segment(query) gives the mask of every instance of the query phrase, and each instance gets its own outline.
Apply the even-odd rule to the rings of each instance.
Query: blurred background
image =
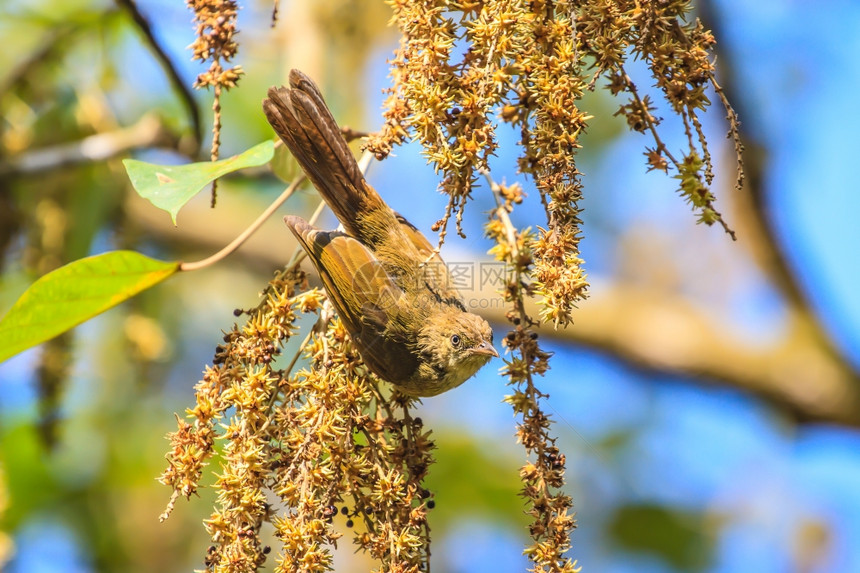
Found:
[[[747,150],[747,187],[733,192],[734,164],[722,110],[715,106],[703,119],[715,158],[717,206],[739,234],[735,243],[720,229],[697,226],[669,176],[646,172],[643,135],[628,133],[608,91],[588,93],[581,106],[595,116],[578,158],[585,185],[583,252],[592,287],[572,328],[540,335],[555,355],[542,384],[568,466],[567,483],[579,520],[570,554],[589,572],[860,572],[860,264],[860,198],[855,189],[860,77],[860,4],[850,1],[698,0],[696,12],[716,34],[718,76],[740,116]],[[214,267],[176,277],[63,336],[0,365],[0,564],[7,572],[186,571],[201,567],[208,541],[200,520],[208,516],[212,491],[179,505],[166,524],[157,521],[171,491],[157,483],[175,416],[193,403],[193,387],[237,307],[250,308],[274,270],[285,263],[295,247],[277,215],[240,251]],[[188,88],[204,67],[190,61],[191,13],[178,1],[5,0],[0,15],[0,313],[4,313],[35,278],[70,260],[116,248],[132,248],[166,260],[197,260],[215,252],[248,225],[285,186],[272,175],[257,171],[224,179],[217,208],[210,211],[206,192],[179,213],[178,225],[132,192],[119,159],[126,156],[164,163],[186,162],[196,152],[192,99],[205,135],[211,127],[211,92],[181,94],[169,70]],[[438,449],[428,485],[435,492],[433,570],[439,572],[517,572],[529,567],[521,552],[527,538],[517,473],[524,460],[497,361],[457,390],[424,401],[418,413],[436,434]],[[223,158],[272,136],[259,107],[266,90],[297,66],[318,80],[340,122],[364,131],[378,129],[389,56],[398,41],[383,2],[283,0],[278,25],[270,28],[271,2],[245,2],[239,14],[239,62],[247,75],[223,99]],[[446,200],[431,191],[438,181],[414,144],[370,170],[369,178],[391,205],[428,234]],[[493,199],[479,188],[465,218],[468,239],[449,239],[442,254],[449,263],[488,261],[481,227]],[[515,169],[515,135],[503,127],[492,173],[497,180],[520,181]],[[337,552],[337,571],[368,571],[372,564],[351,550],[348,532]],[[535,192],[513,217],[519,226],[539,225],[543,214]],[[681,149],[683,132],[663,106],[663,138],[671,149]],[[281,212],[307,213],[317,202],[309,189],[292,198]],[[506,327],[497,306],[486,304],[499,340]],[[641,88],[652,84],[639,62],[632,69]],[[148,37],[133,16],[135,9],[152,28]],[[161,64],[152,46],[159,45],[169,66]]]

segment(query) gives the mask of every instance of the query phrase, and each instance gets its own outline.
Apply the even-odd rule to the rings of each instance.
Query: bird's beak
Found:
[[[500,357],[497,351],[491,344],[487,342],[482,340],[480,344],[472,348],[471,352],[474,354],[490,356],[491,357]]]

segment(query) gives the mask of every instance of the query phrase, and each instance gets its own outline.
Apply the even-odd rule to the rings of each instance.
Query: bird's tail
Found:
[[[271,88],[262,106],[268,121],[299,163],[306,174],[343,225],[348,234],[360,238],[364,235],[356,222],[366,215],[380,209],[388,209],[376,191],[368,185],[338,126],[315,83],[299,70],[291,70],[289,77],[290,87]]]

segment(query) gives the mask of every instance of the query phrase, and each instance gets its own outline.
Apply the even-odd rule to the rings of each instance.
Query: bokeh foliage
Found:
[[[152,295],[127,307],[85,333],[109,339],[120,332],[123,342],[103,345],[118,352],[99,355],[102,375],[120,390],[112,401],[99,401],[93,425],[111,436],[112,449],[124,454],[106,456],[104,464],[93,464],[94,472],[103,471],[103,476],[89,477],[87,487],[72,487],[50,475],[60,472],[42,457],[26,426],[4,421],[4,457],[11,498],[32,500],[32,504],[14,504],[6,513],[5,522],[11,530],[26,522],[37,523],[47,506],[70,504],[72,509],[60,515],[70,530],[87,532],[79,541],[98,569],[109,570],[140,564],[140,570],[171,567],[180,562],[199,562],[199,548],[206,546],[194,525],[199,517],[182,518],[185,525],[141,527],[162,501],[161,492],[140,496],[132,508],[127,502],[141,492],[120,487],[127,480],[145,489],[160,467],[142,461],[160,458],[160,440],[149,448],[151,425],[166,430],[165,413],[182,406],[165,406],[153,392],[162,389],[161,376],[172,369],[180,369],[182,384],[197,375],[192,370],[163,360],[177,360],[187,346],[202,343],[164,332],[164,325],[177,326],[177,305],[169,297],[183,289]],[[110,127],[111,113],[116,121],[125,122],[143,109],[158,108],[164,112],[164,125],[184,131],[188,123],[181,106],[164,90],[152,90],[147,101],[127,97],[136,90],[123,86],[123,62],[111,61],[118,53],[112,46],[139,41],[124,15],[111,7],[84,8],[77,14],[74,6],[58,11],[18,33],[25,38],[29,29],[58,30],[55,51],[27,68],[26,78],[15,87],[14,96],[3,95],[4,117],[15,120],[4,126],[5,154],[14,155],[17,151],[78,139]],[[134,226],[124,211],[124,175],[114,161],[74,166],[65,171],[40,173],[37,187],[29,176],[3,179],[10,192],[0,194],[13,216],[4,219],[2,236],[12,244],[11,268],[33,279],[61,263],[87,254],[101,241],[159,251],[173,251],[170,241]],[[247,133],[225,138],[226,146],[245,137],[245,144],[266,136],[264,126],[255,112],[261,86],[278,81],[274,73],[270,79],[249,81],[248,95],[225,95],[224,114],[225,131],[240,123]],[[494,457],[463,454],[456,457],[463,470],[442,472],[435,487],[456,492],[465,489],[464,479],[481,479]],[[42,381],[48,407],[43,418],[48,429],[61,419],[61,437],[75,435],[76,429],[67,420],[83,414],[72,405],[58,412],[63,386],[53,389],[46,374]],[[699,567],[703,564],[673,556],[678,548],[631,538],[629,528],[614,525],[605,534],[618,538],[622,547],[653,552],[680,566]],[[482,512],[505,505],[490,489],[457,496],[465,512]],[[618,521],[646,526],[664,522],[676,527],[675,520],[631,510],[618,512]],[[522,517],[511,507],[512,512],[491,512],[494,520],[508,519],[513,530],[522,527]],[[141,328],[125,328],[141,317],[156,325],[151,338],[141,338]],[[162,536],[172,540],[161,562],[149,554]],[[151,340],[168,337],[174,357],[152,350]],[[230,302],[219,308],[216,330],[230,326]],[[66,341],[56,351],[62,356],[82,347],[82,341]],[[93,66],[93,37],[102,42],[103,60]],[[142,363],[126,363],[117,357],[123,353],[137,353]],[[39,112],[31,115],[8,112],[20,108],[23,101]],[[101,95],[87,81],[94,73],[92,67],[98,70],[97,86],[105,89]],[[61,360],[60,379],[73,369],[67,358]],[[75,362],[91,374],[90,355]],[[357,44],[347,54],[366,53],[366,43]],[[141,459],[138,466],[122,459],[130,452]],[[168,136],[159,142],[172,147],[181,138]],[[3,284],[24,284],[26,280],[10,276]],[[440,449],[453,448],[441,437],[436,441]],[[198,551],[184,549],[192,536]],[[143,52],[135,51],[135,61],[147,60]],[[505,481],[512,491],[517,487],[515,478]],[[326,4],[329,14],[343,8],[339,1],[335,9]],[[60,22],[64,19],[75,32],[67,32]],[[22,53],[34,42],[21,41]],[[29,130],[25,118],[35,118]],[[56,438],[56,428],[44,434]],[[125,470],[107,469],[128,464]],[[26,479],[8,477],[13,472]],[[206,344],[215,338],[209,331]],[[364,18],[364,10],[352,10]],[[120,100],[124,105],[104,104]],[[152,406],[140,409],[141,401]],[[180,14],[185,26],[188,15]],[[39,477],[39,467],[47,477]]]

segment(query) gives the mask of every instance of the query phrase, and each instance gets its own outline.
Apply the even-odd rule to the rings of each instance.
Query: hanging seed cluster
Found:
[[[546,227],[539,230],[530,275],[542,305],[541,318],[558,326],[570,324],[576,303],[586,297],[588,285],[579,252],[581,181],[574,160],[580,137],[592,118],[577,105],[586,90],[594,89],[600,79],[615,96],[629,98],[618,110],[631,130],[649,134],[655,143],[645,151],[649,169],[674,170],[682,196],[696,209],[700,221],[710,225],[717,222],[734,236],[715,206],[709,187],[713,177],[711,155],[697,114],[708,106],[707,88],[712,88],[724,104],[738,157],[738,187],[742,181],[737,119],[715,79],[710,53],[715,38],[698,21],[686,22],[690,0],[586,0],[580,1],[518,0],[457,1],[449,0],[389,0],[402,40],[391,62],[393,85],[387,98],[384,129],[369,141],[368,148],[381,158],[412,134],[423,145],[425,155],[443,177],[440,189],[450,197],[447,210],[436,226],[443,241],[450,216],[456,217],[458,232],[465,207],[479,176],[497,148],[496,128],[499,120],[512,124],[520,133],[520,171],[533,179],[546,212]],[[624,66],[631,57],[645,60],[657,87],[683,122],[689,148],[681,156],[674,155],[662,141],[649,95],[640,93]]]
[[[540,348],[534,320],[526,313],[525,300],[534,295],[534,286],[529,277],[533,267],[535,247],[538,241],[531,232],[518,230],[512,225],[509,214],[522,200],[522,191],[518,185],[505,186],[491,183],[499,204],[486,226],[486,235],[496,243],[489,253],[506,266],[506,278],[503,296],[509,307],[506,315],[512,327],[502,342],[511,354],[502,371],[513,391],[505,400],[520,419],[515,434],[527,453],[527,462],[521,467],[520,478],[523,484],[520,494],[525,500],[527,514],[531,519],[529,531],[533,542],[523,550],[532,562],[534,573],[575,573],[579,571],[576,562],[566,555],[571,547],[571,533],[576,527],[571,498],[563,492],[565,468],[565,457],[556,445],[551,433],[551,420],[542,409],[541,400],[549,397],[538,390],[535,378],[548,370],[550,354]]]
[[[364,365],[339,321],[326,312],[300,349],[308,362],[306,368],[291,374],[292,364],[282,365],[281,349],[294,332],[298,315],[319,312],[327,305],[323,292],[316,289],[295,293],[303,277],[296,273],[280,273],[270,284],[259,307],[248,312],[248,321],[228,332],[196,389],[196,404],[170,435],[168,466],[159,480],[175,490],[163,518],[170,514],[178,497],[191,497],[198,489],[207,464],[218,458],[214,487],[218,495],[213,513],[204,523],[213,543],[204,557],[205,570],[220,573],[256,572],[274,551],[265,541],[264,525],[269,523],[279,544],[275,572],[318,572],[332,570],[331,548],[346,530],[352,528],[356,545],[376,559],[384,572],[425,572],[429,557],[429,530],[426,519],[432,495],[420,484],[432,462],[433,443],[419,419],[409,416],[410,399],[386,395]],[[338,515],[343,520],[341,532],[334,527]]]

